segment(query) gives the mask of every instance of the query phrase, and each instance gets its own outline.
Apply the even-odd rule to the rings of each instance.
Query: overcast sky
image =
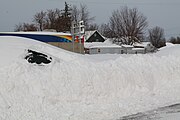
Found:
[[[111,15],[112,11],[120,8],[123,6],[127,6],[131,8],[134,7],[138,8],[138,10],[144,14],[148,19],[149,24],[149,28],[152,28],[154,26],[159,26],[165,29],[166,35],[167,36],[175,36],[179,35],[180,37],[180,0],[66,0],[69,4],[78,6],[81,2],[82,3],[87,5],[91,16],[95,16],[95,22],[99,24],[108,22],[109,18]],[[0,31],[13,31],[16,24],[24,22],[31,22],[34,14],[42,10],[53,9],[57,8],[62,9],[64,8],[64,0],[0,0]]]

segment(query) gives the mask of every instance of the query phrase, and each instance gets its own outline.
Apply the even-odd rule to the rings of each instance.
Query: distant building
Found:
[[[88,54],[123,54],[124,52],[123,48],[120,46],[115,44],[111,44],[102,42],[93,42],[91,43],[85,43],[85,53]]]
[[[70,33],[66,33],[50,32],[0,32],[0,36],[13,36],[17,37],[30,38],[30,39],[39,41],[47,43],[57,47],[62,48],[66,50],[78,53],[80,53],[84,54],[84,44],[80,44],[75,42],[74,44],[72,41],[72,35]]]
[[[96,30],[94,31],[86,31],[85,34],[85,42],[104,42],[105,40],[105,38]]]
[[[95,42],[89,43],[87,41],[84,45],[85,49],[85,53],[88,54],[145,54],[150,52],[154,52],[154,46],[150,45],[152,44],[147,42],[145,43],[137,43],[133,45],[117,45],[109,42],[105,42],[109,40],[107,40],[104,42]]]
[[[132,51],[133,47],[132,45],[131,45],[121,45],[124,51],[123,53],[128,54],[134,52]]]

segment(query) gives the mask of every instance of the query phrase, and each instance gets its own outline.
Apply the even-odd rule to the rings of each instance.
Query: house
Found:
[[[146,47],[146,52],[152,52],[156,51],[156,48],[150,43],[148,43]]]
[[[145,53],[154,52],[155,51],[155,47],[150,42],[135,43],[133,45],[134,46],[134,49],[138,50],[138,51],[142,51],[140,53],[144,53],[145,52]],[[145,49],[143,50],[143,49]],[[138,53],[139,53],[139,52]]]
[[[125,54],[133,53],[132,52],[132,50],[133,46],[131,45],[121,45],[123,49]]]
[[[86,42],[84,45],[85,49],[85,53],[88,54],[145,54],[151,52],[153,52],[155,50],[151,43],[147,42],[137,43],[132,44],[134,45],[118,45],[113,43],[111,39],[107,39],[106,41],[102,42]]]
[[[112,43],[113,42],[107,39],[106,41],[102,42],[85,42],[84,45],[85,50],[85,54],[124,54],[125,52],[123,48],[121,48],[123,47]]]
[[[90,43],[91,45],[90,44],[88,48],[87,43],[85,46],[86,48],[85,53],[90,54],[123,54],[124,52],[123,48],[121,46],[113,44],[108,44],[104,43],[96,42],[96,44]]]
[[[105,38],[96,30],[94,31],[86,31],[85,34],[85,42],[104,42],[105,40]]]

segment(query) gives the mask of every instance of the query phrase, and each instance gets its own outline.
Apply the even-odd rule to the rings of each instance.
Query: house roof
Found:
[[[122,47],[129,48],[133,48],[133,46],[131,45],[122,45]]]
[[[39,31],[36,31],[32,32],[0,32],[0,34],[29,34],[42,35],[64,35],[71,36],[71,34],[70,33],[56,32],[49,32]]]
[[[145,47],[149,44],[151,43],[149,42],[144,42],[140,43],[134,43],[133,46],[136,47]]]
[[[85,41],[89,39],[96,31],[96,30],[92,31],[85,31]]]
[[[89,39],[95,32],[98,32],[100,36],[101,35],[105,40],[105,37],[100,34],[97,30],[92,30],[94,31],[85,31],[85,41]]]

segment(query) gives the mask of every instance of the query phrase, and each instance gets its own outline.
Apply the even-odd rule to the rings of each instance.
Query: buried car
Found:
[[[28,49],[28,52],[26,56],[25,57],[26,60],[30,63],[43,64],[47,64],[51,63],[52,59],[52,58],[42,53],[38,52]]]

